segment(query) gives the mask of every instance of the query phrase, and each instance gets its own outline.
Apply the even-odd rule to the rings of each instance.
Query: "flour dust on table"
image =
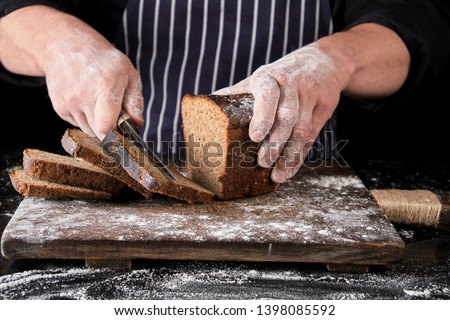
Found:
[[[294,265],[206,262],[155,262],[141,261],[139,267],[129,270],[99,269],[90,269],[81,267],[54,267],[43,270],[30,270],[0,277],[0,299],[123,299],[129,300],[150,299],[265,299],[327,299],[332,300],[345,299],[450,299],[450,279],[440,272],[426,274],[420,279],[407,272],[394,272],[386,268],[370,273],[359,274],[349,273],[332,273],[319,269],[314,265]]]

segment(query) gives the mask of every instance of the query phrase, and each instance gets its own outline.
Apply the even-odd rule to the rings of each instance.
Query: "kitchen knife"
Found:
[[[122,110],[119,117],[118,122],[118,126],[121,131],[123,135],[130,135],[135,145],[139,148],[145,153],[151,164],[158,168],[161,173],[166,177],[170,179],[176,180],[175,176],[171,173],[170,169],[166,166],[141,137],[138,132],[134,124],[131,119],[130,115],[123,110]]]

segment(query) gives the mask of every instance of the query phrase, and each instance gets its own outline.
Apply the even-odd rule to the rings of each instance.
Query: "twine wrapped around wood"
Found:
[[[370,190],[382,211],[391,222],[398,223],[422,226],[432,226],[436,228],[439,224],[440,216],[442,208],[442,204],[436,195],[432,192],[428,190],[409,190],[388,189],[384,190]]]

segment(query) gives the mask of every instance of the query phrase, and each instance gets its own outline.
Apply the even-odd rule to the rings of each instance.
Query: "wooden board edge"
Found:
[[[337,250],[336,246],[319,244],[314,245],[294,245],[284,246],[276,244],[215,243],[177,242],[137,242],[132,244],[116,241],[97,242],[93,241],[53,241],[43,242],[38,246],[34,243],[30,243],[4,236],[1,245],[2,253],[5,257],[15,259],[72,259],[95,260],[133,260],[137,259],[160,260],[194,260],[227,261],[268,262],[310,263],[365,265],[380,265],[396,263],[403,259],[404,249],[404,243],[394,243],[374,245],[360,244],[343,246]]]

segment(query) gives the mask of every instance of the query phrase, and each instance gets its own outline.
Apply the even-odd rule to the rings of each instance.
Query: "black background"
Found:
[[[46,88],[28,88],[21,87],[0,81],[2,118],[2,124],[0,127],[0,143],[1,149],[8,150],[13,149],[34,148],[49,149],[54,150],[62,149],[60,141],[64,132],[67,128],[72,126],[60,118],[53,109],[47,92]]]
[[[428,75],[417,90],[407,100],[375,112],[371,112],[362,108],[352,107],[342,104],[338,107],[338,131],[340,139],[350,140],[343,150],[344,158],[354,161],[362,161],[370,159],[394,161],[450,163],[449,149],[450,145],[450,101],[449,97],[450,89],[450,63],[449,61],[438,76]]]

